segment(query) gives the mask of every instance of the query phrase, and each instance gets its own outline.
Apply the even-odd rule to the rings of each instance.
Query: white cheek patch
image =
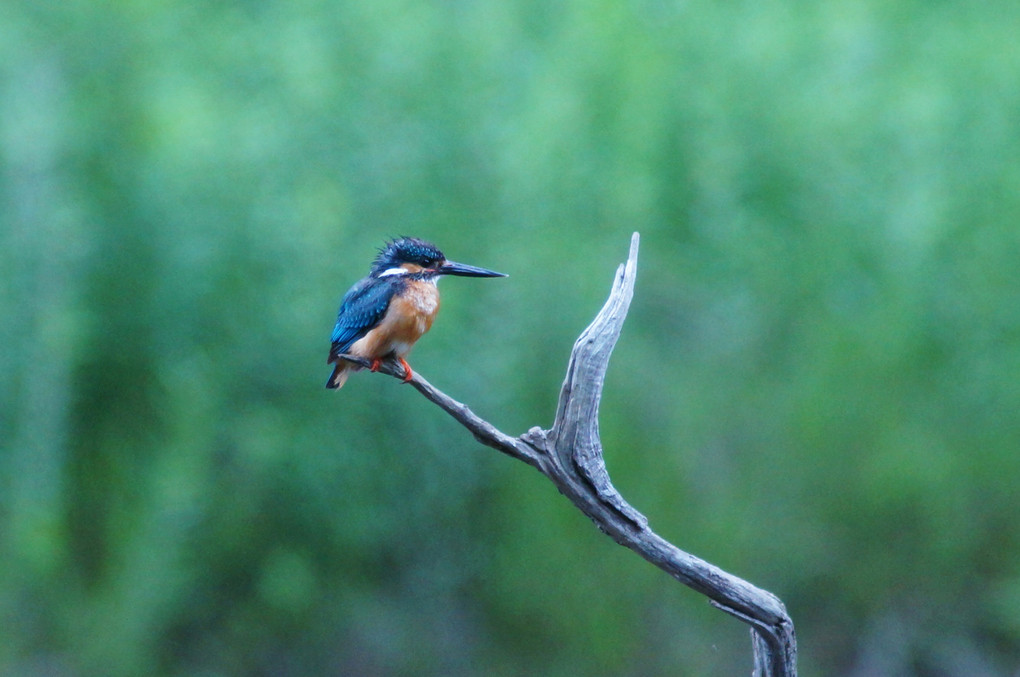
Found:
[[[399,275],[403,275],[408,273],[409,271],[402,267],[395,267],[386,270],[380,273],[378,277],[382,277]]]

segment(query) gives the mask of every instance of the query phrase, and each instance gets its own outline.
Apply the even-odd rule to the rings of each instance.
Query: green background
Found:
[[[384,376],[357,373],[340,392],[325,391],[327,342],[339,300],[388,237],[408,234],[435,240],[450,258],[510,273],[506,280],[444,280],[442,314],[409,361],[427,379],[511,435],[550,423],[571,344],[604,301],[633,230],[643,236],[635,299],[607,378],[601,425],[609,470],[622,493],[671,542],[782,597],[796,624],[803,675],[1015,675],[1020,665],[1020,3],[1010,0],[940,2],[903,0],[325,2],[15,1],[4,5],[0,34],[0,675],[718,675],[750,672],[747,628],[600,533],[534,470],[484,447],[412,389]]]

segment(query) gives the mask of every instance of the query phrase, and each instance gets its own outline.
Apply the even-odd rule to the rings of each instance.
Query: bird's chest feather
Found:
[[[418,315],[430,326],[439,309],[439,295],[435,279],[428,281],[414,281],[409,283],[404,293],[400,296],[399,301],[403,302],[408,313]]]
[[[393,300],[387,318],[391,323],[388,333],[392,348],[398,353],[406,352],[414,342],[430,329],[439,308],[439,293],[433,281],[413,281],[398,295]]]

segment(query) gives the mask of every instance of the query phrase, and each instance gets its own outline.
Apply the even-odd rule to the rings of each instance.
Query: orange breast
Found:
[[[402,357],[408,353],[415,342],[430,329],[439,308],[439,294],[434,282],[410,281],[403,293],[393,298],[386,314],[380,324],[351,346],[350,353],[369,359],[381,358],[391,354]]]

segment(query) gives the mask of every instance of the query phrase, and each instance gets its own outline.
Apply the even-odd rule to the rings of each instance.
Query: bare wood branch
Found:
[[[413,386],[428,399],[444,410],[471,432],[479,442],[538,468],[540,464],[534,449],[520,438],[513,438],[501,432],[493,425],[477,416],[469,407],[455,400],[433,386],[415,372],[409,384]],[[406,373],[398,361],[386,360],[379,365],[378,372],[401,379],[406,378]],[[368,360],[341,353],[340,358],[368,369],[372,363]]]
[[[639,236],[634,232],[627,262],[619,267],[608,300],[589,327],[578,337],[571,354],[552,429],[546,430],[536,427],[516,438],[504,434],[460,403],[441,392],[416,373],[409,383],[469,430],[479,442],[536,467],[606,534],[693,589],[708,597],[713,605],[751,626],[755,677],[796,677],[796,642],[793,624],[779,598],[676,547],[649,529],[647,518],[627,503],[612,484],[604,462],[598,426],[598,412],[606,370],[628,310],[636,277]],[[406,374],[397,362],[384,362],[379,371],[402,379]],[[369,362],[345,355],[340,357],[367,367]]]

